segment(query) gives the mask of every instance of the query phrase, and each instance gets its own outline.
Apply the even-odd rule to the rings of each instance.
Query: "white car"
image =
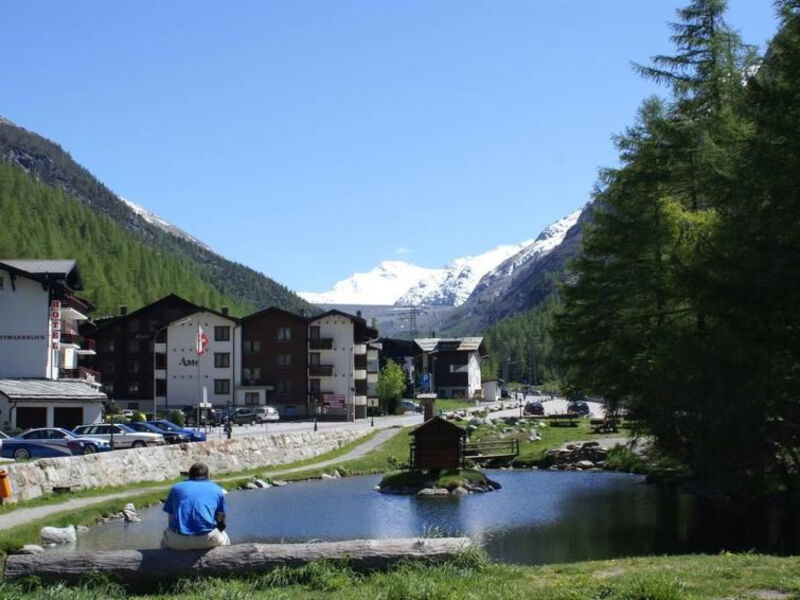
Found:
[[[271,406],[260,406],[255,408],[256,420],[259,423],[263,423],[269,421],[278,421],[280,417],[278,410]]]
[[[84,425],[76,427],[73,431],[79,435],[102,439],[110,443],[111,439],[112,427],[113,429],[113,440],[114,448],[138,448],[148,446],[162,445],[165,443],[164,436],[154,433],[150,433],[140,432],[133,429],[124,424],[96,424],[92,425]]]

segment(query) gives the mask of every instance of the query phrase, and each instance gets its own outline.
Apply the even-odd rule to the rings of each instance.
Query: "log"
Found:
[[[317,560],[346,560],[353,570],[364,571],[385,569],[401,561],[421,560],[439,563],[453,558],[473,545],[468,538],[401,538],[397,539],[362,540],[293,544],[268,544],[250,543],[227,546],[201,551],[175,551],[162,549],[105,551],[81,551],[8,556],[5,567],[5,579],[12,580],[28,576],[36,576],[44,582],[59,582],[76,583],[87,575],[99,573],[132,588],[151,588],[160,583],[168,583],[180,578],[255,574],[265,572],[280,566],[298,567]]]

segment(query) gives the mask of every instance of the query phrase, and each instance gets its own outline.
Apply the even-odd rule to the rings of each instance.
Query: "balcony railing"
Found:
[[[328,377],[333,375],[333,365],[315,365],[313,366],[309,366],[309,377]]]
[[[318,339],[309,339],[309,348],[312,350],[329,350],[333,348],[333,338],[320,338]]]
[[[72,332],[62,332],[60,335],[60,339],[61,343],[79,345],[81,337],[78,333]]]

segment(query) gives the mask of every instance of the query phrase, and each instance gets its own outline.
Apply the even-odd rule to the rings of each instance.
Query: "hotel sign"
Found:
[[[337,394],[324,394],[322,401],[323,405],[327,408],[341,409],[345,408],[345,396]]]
[[[51,348],[54,350],[60,350],[60,337],[61,333],[62,311],[61,301],[57,300],[51,300],[50,307],[51,337]]]

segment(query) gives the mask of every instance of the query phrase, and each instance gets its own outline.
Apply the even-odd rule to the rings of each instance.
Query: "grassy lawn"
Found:
[[[460,410],[467,408],[474,408],[478,406],[477,402],[473,400],[465,400],[441,398],[437,398],[435,402],[435,408],[438,412],[440,410],[446,412]]]
[[[783,558],[750,554],[703,556],[652,557],[529,567],[491,564],[475,553],[443,566],[405,565],[386,572],[363,575],[355,573],[343,565],[316,562],[298,569],[280,568],[267,574],[238,579],[191,579],[154,593],[141,595],[129,594],[117,585],[97,581],[73,588],[59,586],[40,588],[33,581],[25,585],[0,583],[0,596],[6,600],[97,600],[111,598],[232,600],[256,598],[284,599],[379,600],[514,600],[524,599],[555,600],[601,599],[610,600],[708,600],[714,599],[779,600],[800,598],[800,561],[796,558]]]
[[[531,466],[543,458],[545,452],[550,449],[557,448],[568,442],[581,440],[585,441],[613,437],[625,437],[628,433],[624,430],[618,433],[606,433],[600,434],[592,432],[588,418],[580,418],[577,427],[556,427],[552,426],[538,427],[533,420],[527,419],[522,420],[515,425],[507,425],[503,423],[477,427],[475,431],[470,434],[470,441],[476,442],[498,440],[510,440],[517,439],[520,443],[520,454],[513,462],[513,466]],[[540,436],[542,440],[534,441],[528,439],[534,431]],[[455,422],[463,427],[466,422]]]

